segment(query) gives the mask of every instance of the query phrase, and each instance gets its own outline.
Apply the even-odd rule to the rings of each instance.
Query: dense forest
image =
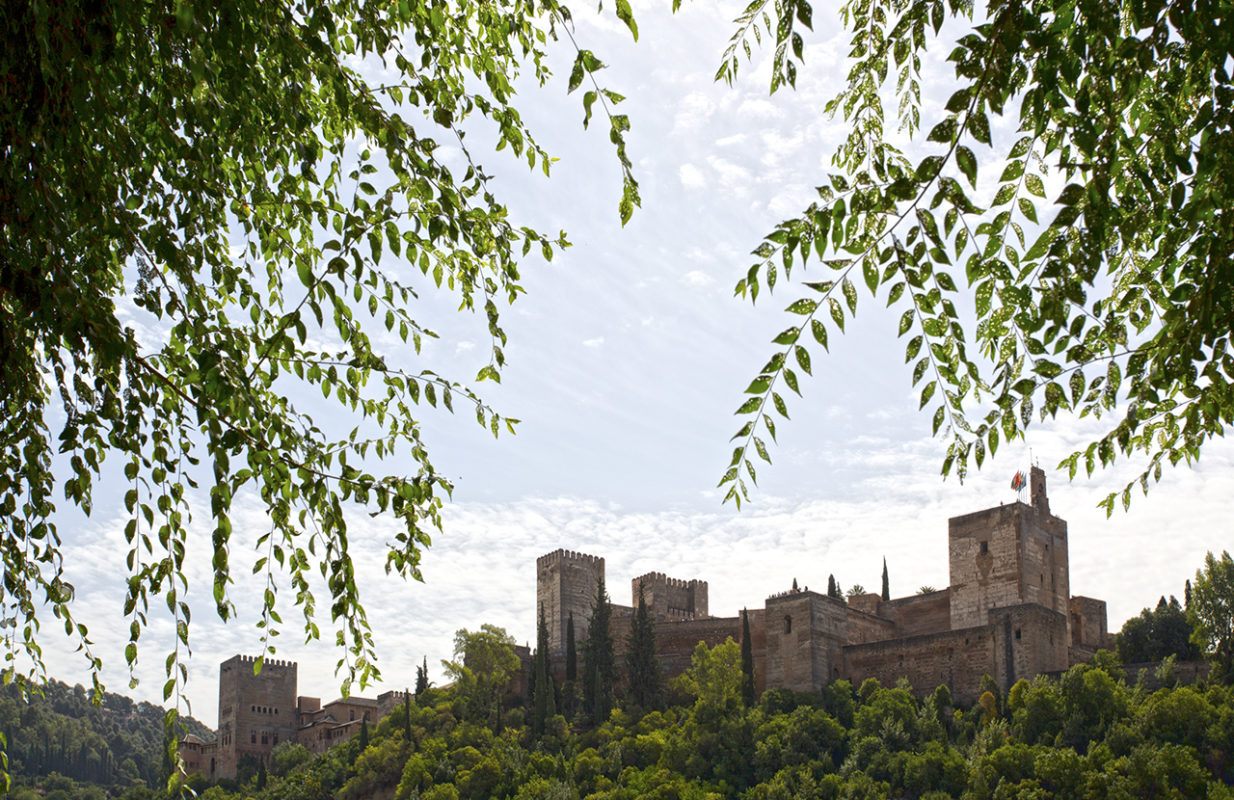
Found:
[[[16,786],[38,782],[50,799],[58,796],[54,792],[66,792],[69,797],[103,796],[101,786],[117,791],[144,786],[158,786],[168,766],[163,755],[165,709],[147,702],[136,703],[126,696],[105,692],[99,704],[92,702],[91,691],[80,685],[71,686],[53,679],[24,699],[15,683],[0,689],[0,729],[6,737],[9,770]],[[184,732],[213,739],[213,733],[193,717],[180,718]],[[86,795],[76,782],[96,785]],[[21,796],[16,788],[11,796]]]
[[[781,798],[962,798],[1000,800],[1012,798],[1234,798],[1234,687],[1220,685],[1174,686],[1169,661],[1154,676],[1162,688],[1149,689],[1147,679],[1128,686],[1111,652],[1055,678],[1018,682],[1004,697],[993,688],[973,707],[956,707],[945,688],[919,699],[905,686],[838,682],[818,692],[766,691],[753,706],[743,702],[739,646],[730,643],[697,651],[693,669],[666,689],[664,702],[649,710],[619,705],[602,725],[571,724],[556,714],[538,737],[531,735],[530,709],[516,708],[492,714],[457,687],[431,690],[355,738],[316,758],[294,742],[279,745],[268,766],[240,782],[197,787],[203,800],[363,800],[485,800],[489,798],[706,799],[777,800]],[[103,797],[61,779],[43,787],[48,798]],[[24,800],[37,796],[19,787],[11,796]],[[152,798],[153,792],[129,790],[129,798]]]

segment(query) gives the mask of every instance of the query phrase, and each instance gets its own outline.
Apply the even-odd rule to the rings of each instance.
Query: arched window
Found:
[[[791,615],[785,615],[784,620],[784,633],[791,633],[792,627],[792,619]]]

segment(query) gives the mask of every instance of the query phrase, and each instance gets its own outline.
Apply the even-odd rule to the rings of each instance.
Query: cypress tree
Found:
[[[542,605],[539,616],[537,646],[534,659],[534,675],[533,704],[531,724],[532,735],[537,738],[543,735],[551,718],[556,714],[553,683],[550,670],[549,647],[549,635]]]
[[[563,713],[568,717],[572,718],[578,706],[577,653],[573,612],[571,610],[568,616],[568,624],[566,634],[565,659],[565,682],[563,687],[562,698]]]
[[[836,597],[838,593],[834,575],[829,575],[828,581],[827,596],[832,597]]]
[[[883,563],[882,582],[881,599],[884,601],[890,601],[889,582],[889,577],[886,559],[884,556]]]
[[[428,700],[428,694],[429,684],[427,668],[427,657],[425,656],[422,666],[417,666],[417,674],[415,688],[416,699],[419,706],[424,706]]]
[[[362,753],[368,746],[369,742],[369,734],[367,722],[367,717],[362,720],[362,724],[359,735],[359,748]],[[264,761],[262,767],[264,768]]]
[[[404,725],[405,741],[409,746],[412,741],[411,710],[411,706],[410,702],[411,694],[409,690],[405,689],[404,696]]]
[[[568,617],[568,624],[566,640],[565,669],[565,678],[567,682],[572,682],[577,680],[577,651],[575,639],[575,627],[573,615],[573,611],[571,610]]]
[[[613,701],[614,649],[610,630],[611,608],[602,576],[597,584],[597,592],[590,621],[588,634],[584,644],[583,683],[583,710],[597,726],[608,719]]]
[[[628,641],[626,664],[629,687],[629,699],[638,707],[644,709],[654,707],[660,693],[661,671],[656,646],[654,625],[645,604],[643,585],[640,582],[637,608],[632,623]]]
[[[752,648],[752,644],[747,610],[743,608],[742,617],[741,664],[742,670],[742,695],[744,704],[747,708],[753,706],[755,698],[754,671]]]

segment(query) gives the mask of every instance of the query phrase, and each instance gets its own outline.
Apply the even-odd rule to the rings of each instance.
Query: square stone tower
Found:
[[[1032,603],[1069,617],[1069,577],[1067,523],[1050,513],[1044,471],[1033,466],[1030,481],[1032,505],[1019,502],[953,518],[949,521],[950,621],[952,630],[986,625],[990,620],[990,610]]]
[[[639,590],[641,585],[649,614],[656,620],[679,619],[703,619],[708,617],[708,585],[706,581],[695,579],[685,580],[668,577],[664,573],[652,572],[631,580],[632,594],[631,607],[637,609]]]
[[[240,761],[248,756],[262,761],[279,742],[295,739],[298,723],[297,694],[297,663],[289,661],[266,659],[259,674],[254,674],[255,657],[236,655],[220,664],[219,693],[218,764],[216,774],[219,778],[235,778]]]
[[[567,639],[566,629],[572,612],[575,626],[575,641],[580,648],[586,635],[599,582],[604,578],[605,561],[599,557],[560,549],[537,559],[537,619],[542,607],[549,635],[549,652],[554,655],[564,653]]]

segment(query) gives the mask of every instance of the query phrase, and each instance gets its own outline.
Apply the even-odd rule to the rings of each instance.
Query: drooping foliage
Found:
[[[737,446],[722,480],[727,500],[744,501],[757,459],[771,461],[766,443],[815,358],[855,314],[863,291],[888,305],[934,433],[949,440],[941,472],[961,477],[1037,421],[1061,412],[1108,419],[1100,435],[1062,462],[1073,477],[1138,453],[1146,464],[1137,478],[1102,501],[1108,512],[1160,478],[1164,466],[1191,461],[1234,420],[1234,358],[1229,340],[1234,307],[1228,255],[1234,250],[1234,187],[1229,183],[1234,97],[1226,6],[1175,0],[1124,3],[1063,0],[969,3],[952,0],[852,0],[839,11],[849,41],[845,80],[824,110],[848,128],[813,203],[766,235],[735,292],[754,301],[798,276],[803,290],[786,308],[791,322],[774,339],[774,353],[747,388]],[[814,16],[810,2],[756,0],[745,9],[716,77],[732,82],[752,39],[773,41],[771,91],[794,85]],[[930,50],[948,52],[949,73],[929,75],[942,105],[922,104],[922,62]]]
[[[165,602],[176,637],[163,697],[180,697],[190,630],[185,542],[192,510],[210,515],[213,610],[232,618],[233,504],[242,494],[257,500],[269,521],[253,565],[267,583],[255,616],[266,652],[279,628],[278,588],[300,608],[307,636],[319,637],[318,603],[309,575],[322,570],[344,687],[377,679],[374,648],[350,554],[348,516],[384,513],[400,524],[384,557],[389,573],[415,579],[450,482],[433,468],[419,422],[426,407],[463,407],[495,435],[515,428],[460,380],[500,380],[506,343],[500,308],[521,294],[520,261],[532,251],[548,260],[568,241],[525,226],[500,200],[467,131],[487,128],[499,148],[547,173],[551,160],[520,116],[514,86],[520,75],[544,83],[548,51],[562,45],[574,56],[568,90],[587,84],[581,104],[607,118],[625,183],[619,211],[624,222],[639,200],[623,138],[629,122],[612,109],[622,98],[595,83],[600,60],[565,35],[571,14],[555,0],[449,4],[331,0],[206,3],[75,0],[13,0],[0,9],[0,437],[0,603],[15,628],[9,644],[24,657],[3,664],[4,681],[43,677],[38,619],[46,602],[82,651],[97,682],[99,663],[86,628],[77,622],[55,520],[69,508],[90,514],[100,477],[122,474],[127,547],[114,566],[126,579],[127,661],[135,664],[139,637]],[[453,295],[447,306],[474,313],[488,338],[489,361],[473,376],[439,376],[420,359],[421,344],[434,334],[431,305],[416,302],[432,291]],[[627,2],[620,0],[616,13],[637,33]]]

